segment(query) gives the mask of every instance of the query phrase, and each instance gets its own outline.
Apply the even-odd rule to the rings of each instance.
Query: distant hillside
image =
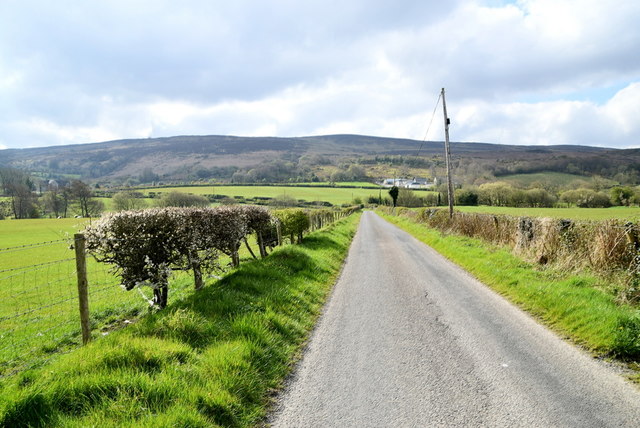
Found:
[[[395,169],[398,163],[407,167],[406,171],[440,174],[442,165],[443,143],[356,135],[336,135],[290,138],[214,136],[180,136],[164,138],[130,139],[88,144],[25,149],[12,149],[0,150],[0,166],[20,168],[44,177],[76,176],[89,181],[121,181],[132,177],[165,180],[208,179],[232,180],[235,174],[236,181],[287,181],[294,175],[299,181],[327,178],[331,171],[341,168],[346,171],[346,165],[355,162],[361,165],[388,165]],[[481,143],[454,143],[452,147],[455,173],[462,177],[490,174],[496,176],[509,174],[551,171],[584,175],[601,175],[612,178],[617,174],[638,175],[640,164],[640,150],[619,150],[580,146],[522,146]]]

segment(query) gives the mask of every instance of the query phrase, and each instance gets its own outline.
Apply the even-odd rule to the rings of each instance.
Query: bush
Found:
[[[420,207],[424,205],[421,199],[417,197],[413,191],[409,189],[405,188],[399,188],[398,192],[397,201],[397,206],[406,207]]]
[[[561,201],[571,205],[575,205],[582,208],[594,208],[607,207],[611,206],[610,196],[602,192],[597,192],[591,189],[583,189],[570,190],[562,193],[560,196]]]
[[[167,305],[168,281],[172,268],[193,269],[196,289],[202,288],[202,270],[218,269],[218,252],[230,255],[234,267],[239,265],[238,250],[243,239],[252,231],[260,232],[271,224],[271,216],[265,208],[246,206],[224,206],[213,208],[158,208],[141,211],[124,211],[106,216],[94,225],[86,228],[87,250],[100,261],[113,264],[115,273],[120,276],[124,288],[128,290],[145,285],[151,286],[154,291],[153,304],[161,308]]]
[[[116,211],[137,210],[145,208],[147,204],[140,192],[126,191],[122,191],[113,195],[112,199],[112,203],[113,207]]]
[[[290,237],[291,243],[294,243],[294,237],[298,236],[298,243],[302,243],[302,238],[303,232],[309,228],[310,224],[309,216],[301,209],[288,209],[284,210],[279,210],[274,212],[275,217],[281,222],[281,231],[282,235],[289,235]]]
[[[182,212],[177,209],[153,209],[144,211],[125,211],[108,215],[85,230],[87,252],[93,254],[99,261],[115,265],[114,270],[121,279],[123,287],[128,290],[144,285],[152,286],[154,292],[153,304],[161,308],[167,305],[168,281],[171,271],[171,265],[178,263],[182,255],[180,250],[183,245],[181,238],[176,232],[182,220]]]
[[[469,189],[456,189],[455,192],[455,200],[457,205],[466,206],[477,206],[478,204],[479,197],[478,193]]]
[[[205,207],[209,206],[209,199],[203,196],[190,194],[174,191],[162,195],[160,199],[155,203],[159,207]]]

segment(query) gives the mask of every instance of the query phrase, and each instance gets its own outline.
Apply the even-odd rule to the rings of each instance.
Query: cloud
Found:
[[[177,3],[168,0],[91,2],[27,0],[0,2],[0,134],[8,147],[78,143],[106,139],[189,134],[219,134],[292,136],[334,132],[422,138],[440,88],[445,87],[454,125],[451,138],[458,140],[530,144],[590,144],[623,147],[639,145],[640,130],[635,121],[639,107],[640,57],[636,54],[640,41],[640,2],[620,1],[615,6],[596,0],[521,0],[513,2],[472,0],[440,1],[307,1],[278,0],[263,4],[247,0],[228,2],[190,0]],[[439,139],[443,129],[437,120],[428,138]]]
[[[491,142],[509,144],[514,143],[536,145],[576,144],[596,146],[625,148],[640,147],[640,124],[637,120],[640,114],[640,82],[635,82],[619,91],[613,98],[603,105],[588,101],[560,101],[529,103],[507,103],[497,104],[473,102],[467,104],[460,109],[458,119],[454,114],[453,135],[458,131],[463,140]]]

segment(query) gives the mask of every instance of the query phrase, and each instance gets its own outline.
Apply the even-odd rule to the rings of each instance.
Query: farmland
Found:
[[[309,202],[316,201],[325,201],[335,205],[348,204],[352,202],[355,198],[359,198],[364,201],[370,196],[378,197],[380,190],[386,197],[386,190],[381,187],[381,190],[371,189],[321,186],[317,187],[285,186],[192,186],[190,187],[171,187],[149,188],[142,190],[147,196],[149,192],[164,193],[175,191],[200,195],[225,195],[231,197],[251,198],[256,197],[274,198],[284,196],[290,197],[297,200],[304,200]]]
[[[577,220],[596,220],[619,219],[623,220],[636,221],[640,219],[640,207],[621,207],[599,208],[521,208],[507,207],[485,206],[456,206],[455,209],[461,212],[499,214],[519,217],[523,216],[536,217],[544,217],[570,219]]]
[[[310,234],[303,244],[281,248],[266,258],[242,265],[232,274],[211,283],[196,294],[190,293],[181,299],[173,299],[166,309],[145,317],[129,327],[112,332],[106,337],[68,355],[61,356],[41,370],[29,372],[2,380],[3,396],[0,402],[0,426],[28,425],[33,426],[119,426],[123,425],[150,426],[248,426],[256,424],[263,416],[269,403],[269,393],[282,383],[314,322],[342,264],[357,225],[358,216],[354,215],[321,231]],[[182,279],[175,285],[191,287],[193,281]]]
[[[37,365],[78,344],[79,320],[74,252],[70,248],[72,234],[82,229],[88,220],[81,219],[36,219],[32,220],[8,220],[0,221],[0,300],[0,328],[2,332],[2,345],[0,349],[1,376],[14,371]],[[89,292],[93,327],[103,329],[116,320],[134,316],[147,306],[143,299],[135,293],[126,293],[117,286],[118,282],[108,271],[107,267],[88,258],[88,273],[91,283]]]
[[[75,254],[71,247],[73,234],[83,229],[91,220],[90,219],[51,219],[5,220],[0,222],[0,235],[3,239],[0,249],[0,298],[3,303],[0,307],[0,329],[3,338],[0,348],[0,376],[38,365],[64,351],[76,347],[79,342],[79,318]],[[89,290],[89,300],[93,335],[108,334],[111,329],[121,326],[145,311],[152,292],[147,288],[126,292],[118,286],[120,282],[110,270],[111,266],[99,263],[89,256],[87,263]],[[179,299],[191,289],[189,282],[190,274],[177,270],[172,276],[171,299]],[[241,246],[238,256],[242,260],[253,258],[248,246],[257,252],[256,236],[248,236],[247,246]],[[222,270],[232,262],[229,256],[221,254],[218,259]]]

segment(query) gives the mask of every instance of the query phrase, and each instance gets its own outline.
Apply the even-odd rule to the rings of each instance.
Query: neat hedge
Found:
[[[152,286],[154,293],[153,304],[161,308],[167,305],[168,281],[173,269],[193,269],[196,289],[202,288],[202,271],[218,268],[217,260],[220,252],[230,256],[235,267],[239,264],[238,251],[242,241],[250,233],[269,229],[273,219],[266,208],[251,206],[225,206],[213,208],[159,208],[136,211],[126,211],[110,214],[85,230],[88,251],[99,261],[112,264],[124,287],[128,290],[144,285]]]

